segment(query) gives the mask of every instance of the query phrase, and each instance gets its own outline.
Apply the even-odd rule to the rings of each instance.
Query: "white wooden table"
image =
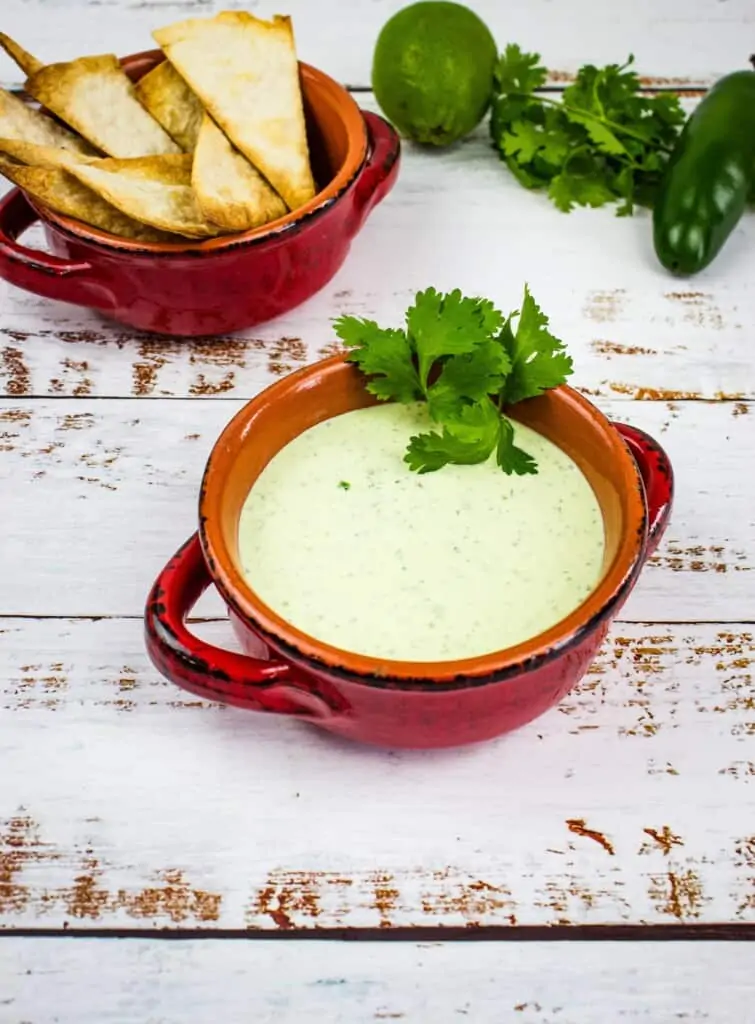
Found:
[[[274,1021],[592,1024],[628,1021],[755,1021],[752,938],[755,932],[755,490],[751,456],[755,445],[755,215],[747,217],[713,267],[687,283],[671,280],[653,259],[647,215],[621,220],[604,210],[563,214],[515,184],[490,149],[485,127],[459,147],[430,155],[406,146],[398,186],[373,216],[333,284],[293,314],[240,336],[192,343],[140,336],[79,308],[0,288],[0,1024]],[[200,472],[216,434],[240,405],[272,380],[330,350],[330,317],[346,311],[393,322],[420,286],[461,287],[514,307],[526,279],[576,358],[576,381],[605,411],[658,434],[675,463],[678,491],[668,535],[583,684],[560,707],[516,734],[475,748],[434,753],[384,752],[348,745],[296,724],[193,701],[158,676],[142,644],[142,605],[156,571],[195,527]],[[682,84],[692,107],[700,88],[748,58],[755,24],[753,0],[637,0],[633,7],[582,0],[476,1],[499,41],[539,50],[560,83],[582,63],[622,60],[631,49],[650,85]],[[151,27],[222,6],[207,0],[2,0],[0,25],[47,61],[111,49],[124,53],[148,47]],[[396,0],[290,0],[301,55],[352,86],[368,110],[371,45]],[[198,609],[201,634],[231,644],[219,600],[207,598]],[[0,82],[19,85],[13,66],[4,62]],[[275,7],[230,1],[266,14]]]

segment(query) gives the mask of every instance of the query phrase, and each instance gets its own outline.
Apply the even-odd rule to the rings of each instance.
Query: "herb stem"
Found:
[[[585,153],[589,154],[592,151],[589,145],[585,144],[576,147],[570,151],[564,162],[564,171],[568,170],[571,164],[580,156]],[[634,170],[640,170],[639,165],[631,156],[627,155],[626,162],[629,167]]]
[[[647,145],[649,140],[633,130],[594,113],[545,96],[519,92],[508,92],[505,96],[523,99],[535,99],[539,102],[571,111],[581,117],[585,117],[605,126],[617,133],[623,134]],[[671,154],[672,148],[657,142],[657,148],[667,154]]]

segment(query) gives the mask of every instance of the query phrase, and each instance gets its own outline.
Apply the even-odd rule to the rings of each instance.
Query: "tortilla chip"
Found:
[[[17,97],[0,88],[0,136],[9,139],[25,140],[43,146],[57,147],[75,153],[86,155],[95,155],[95,151],[86,141],[76,136],[33,107],[29,106]]]
[[[114,172],[122,173],[135,178],[172,184],[191,185],[192,156],[188,154],[168,154],[126,159],[87,157],[71,153],[56,147],[38,145],[20,140],[0,139],[0,152],[27,165],[67,169],[79,165],[90,165]]]
[[[179,152],[179,147],[138,101],[132,84],[114,55],[81,57],[68,63],[46,65],[26,80],[25,89],[36,100],[108,155],[123,158]]]
[[[4,33],[0,32],[0,46],[17,65],[23,71],[26,76],[32,75],[41,70],[44,64],[28,52],[9,36]]]
[[[241,231],[250,230],[286,214],[287,210],[285,203],[241,153],[237,151],[208,115],[205,114],[194,155],[192,181],[199,208],[207,220],[229,231]]]
[[[202,214],[191,186],[191,157],[187,155],[152,157],[127,161],[116,160],[80,161],[72,160],[66,168],[80,181],[129,217],[159,229],[196,238],[211,237],[221,233],[218,227],[209,223]]]
[[[128,159],[107,158],[97,161],[79,161],[113,173],[123,174],[134,179],[157,182],[169,185],[191,186],[192,158],[190,154],[180,153],[148,156]]]
[[[0,173],[42,204],[59,213],[118,236],[143,242],[179,242],[184,240],[177,236],[149,227],[126,216],[64,170],[57,168],[48,168],[15,164],[0,157]]]
[[[167,60],[159,64],[136,83],[135,88],[138,99],[155,120],[159,122],[184,152],[191,152],[195,149],[204,112],[200,100]]]
[[[191,184],[192,157],[187,154],[170,154],[123,160],[111,158],[98,159],[84,158],[59,149],[0,139],[0,151],[31,166],[64,170],[128,217],[164,231],[196,238],[209,237],[222,233],[218,227],[207,222],[199,210]]]
[[[211,19],[190,19],[153,32],[153,36],[172,63],[198,96],[208,113],[231,141],[266,178],[291,209],[296,209],[314,196],[315,186],[310,166],[298,69],[290,18],[275,16],[272,22],[261,20],[245,12],[221,12]]]
[[[79,160],[85,162],[99,158],[87,156],[56,146],[41,144],[20,139],[0,137],[0,152],[15,161],[23,164],[48,168],[64,168]]]

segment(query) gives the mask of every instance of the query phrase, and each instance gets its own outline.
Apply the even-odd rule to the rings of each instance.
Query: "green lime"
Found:
[[[468,134],[482,119],[490,102],[497,51],[495,40],[485,23],[468,7],[444,0],[423,0],[401,9],[385,24],[377,40],[373,59],[372,84],[376,98],[383,112],[402,134],[418,142],[438,146],[448,145]]]

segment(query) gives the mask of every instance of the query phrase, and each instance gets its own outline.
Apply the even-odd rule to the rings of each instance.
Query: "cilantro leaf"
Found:
[[[549,320],[532,297],[526,285],[524,297],[515,335],[509,320],[501,333],[501,341],[511,358],[512,368],[502,390],[503,401],[509,405],[540,394],[544,391],[562,384],[573,369],[572,359],[564,352],[564,345],[547,330]]]
[[[531,162],[537,152],[544,147],[546,139],[546,134],[543,127],[526,120],[518,119],[512,123],[510,129],[504,136],[502,144],[502,149],[506,156],[518,157],[518,162],[525,163]]]
[[[634,210],[635,192],[635,184],[632,172],[630,168],[626,167],[621,170],[617,176],[616,181],[617,190],[622,197],[622,200],[618,206],[616,212],[617,216],[631,216]]]
[[[518,475],[537,474],[537,464],[533,457],[514,444],[514,427],[509,419],[501,417],[499,436],[496,448],[496,462],[506,475],[514,474]]]
[[[560,101],[536,92],[547,79],[547,70],[539,64],[539,55],[522,53],[518,46],[510,45],[501,57],[495,75],[490,124],[491,139],[500,156],[517,180],[528,189],[544,189],[560,211],[568,212],[576,206],[599,206],[615,202],[618,216],[631,215],[636,204],[651,205],[672,150],[686,119],[677,95],[670,93],[651,96],[643,95],[639,78],[632,69],[633,56],[623,65],[612,64],[601,68],[589,64],[580,68],[575,81],[564,90]]]
[[[569,212],[577,205],[598,207],[616,200],[616,194],[602,181],[593,179],[587,176],[574,174],[565,169],[553,178],[548,187],[548,194],[558,209],[564,212]]]
[[[600,70],[588,64],[580,72],[575,83],[564,90],[563,102],[570,120],[584,126],[589,137],[601,151],[615,155],[623,155],[628,151],[607,122],[608,110],[614,111],[611,105],[611,84],[621,81],[615,77],[620,70],[614,65]],[[626,89],[618,91],[614,102],[618,102],[620,93],[626,97]]]
[[[458,289],[446,295],[440,294],[433,287],[417,294],[415,302],[407,312],[406,318],[409,338],[418,355],[419,375],[422,388],[427,391],[429,374],[434,362],[444,356],[468,354],[485,341],[503,322],[502,314],[487,300],[464,297]]]
[[[603,121],[600,116],[575,109],[571,109],[568,114],[570,121],[583,125],[590,139],[600,151],[613,155],[627,155],[627,149],[617,136]]]
[[[381,328],[374,321],[345,315],[334,321],[335,331],[349,350],[347,356],[366,376],[365,387],[380,399],[409,403],[425,400],[431,420],[440,427],[411,437],[404,458],[410,469],[420,473],[434,472],[448,464],[474,464],[486,461],[494,451],[498,466],[507,474],[537,473],[536,461],[514,444],[514,427],[500,409],[563,383],[573,367],[562,343],[547,329],[548,321],[525,285],[522,307],[505,320],[490,300],[464,296],[457,290],[444,295],[431,288],[417,294],[406,315],[406,330]],[[342,480],[338,487],[347,490],[350,484]]]
[[[488,340],[480,345],[471,353],[451,357],[444,365],[438,380],[428,391],[429,410],[433,419],[439,421],[458,412],[460,404],[465,400],[479,402],[488,395],[497,393],[502,386],[505,376],[511,369],[510,357],[500,343],[494,340]]]
[[[345,358],[358,364],[363,373],[373,378],[367,384],[367,390],[382,400],[394,399],[405,404],[423,397],[413,358],[413,352],[410,340],[403,330],[380,328],[376,322],[351,316],[342,316],[334,322],[335,333],[350,350]]]
[[[541,87],[547,79],[547,69],[539,64],[540,55],[535,53],[523,53],[520,47],[516,44],[509,44],[499,60],[494,72],[495,83],[500,91],[529,93]]]
[[[434,431],[411,437],[408,449],[404,459],[411,469],[420,473],[433,472],[447,464],[477,464],[487,460],[497,444],[501,423],[499,411],[491,399],[487,397],[481,402],[463,407],[457,418],[447,420],[440,434]]]
[[[679,103],[678,95],[670,92],[663,92],[647,99],[647,106],[646,115],[650,121],[655,120],[658,128],[664,125],[672,127],[685,124],[686,116]]]
[[[545,111],[543,139],[541,148],[537,155],[539,164],[543,161],[550,165],[547,172],[553,174],[553,169],[562,167],[572,156],[581,142],[575,138],[575,129],[568,124],[563,124],[559,111],[549,106]]]
[[[509,158],[504,159],[510,171],[523,186],[529,189],[537,189],[541,188],[546,184],[548,179],[538,174],[534,173],[532,167],[528,168],[517,163],[515,159]]]

